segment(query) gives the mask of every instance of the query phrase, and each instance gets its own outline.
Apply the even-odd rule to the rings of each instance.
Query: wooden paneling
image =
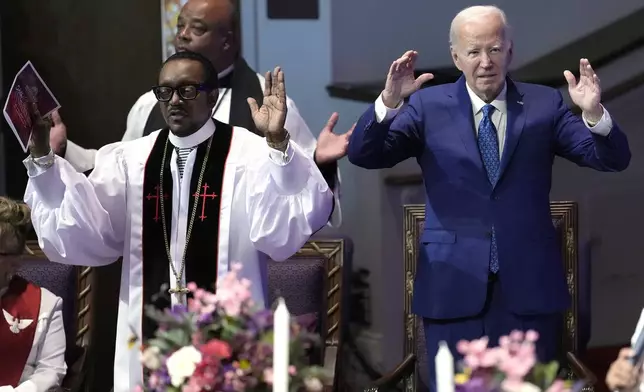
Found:
[[[124,133],[127,113],[137,98],[155,82],[161,59],[160,3],[156,1],[140,1],[114,0],[102,2],[71,0],[22,0],[0,2],[3,92],[5,96],[16,71],[30,59],[62,104],[61,114],[67,126],[70,139],[84,146],[97,148],[120,139]],[[108,392],[112,385],[113,375],[113,356],[120,273],[120,262],[109,266],[96,269],[96,280],[94,289],[97,293],[95,306],[101,310],[96,313],[94,336],[102,343],[100,354],[94,352],[90,359],[94,360],[93,383],[86,390],[96,392]],[[7,192],[11,197],[22,199],[27,175],[21,161],[25,156],[4,120],[2,126],[5,136],[5,152]]]

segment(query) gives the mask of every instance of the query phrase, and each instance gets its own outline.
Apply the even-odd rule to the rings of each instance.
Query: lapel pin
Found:
[[[6,320],[9,325],[9,328],[12,333],[17,334],[22,330],[26,328],[32,324],[33,320],[27,319],[20,320],[20,319],[11,315],[5,310],[3,309],[4,316]]]

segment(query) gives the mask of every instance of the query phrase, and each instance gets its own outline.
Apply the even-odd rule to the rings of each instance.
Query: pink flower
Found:
[[[528,342],[535,343],[539,338],[539,333],[533,330],[530,330],[526,332],[526,335],[525,340],[527,340]]]
[[[214,357],[218,359],[227,359],[231,357],[232,353],[232,349],[228,343],[217,339],[213,339],[209,341],[204,345],[200,347],[201,353],[205,356],[210,357]]]
[[[272,385],[273,379],[273,369],[269,367],[270,368],[265,368],[263,372],[263,379],[267,384]]]
[[[161,381],[159,377],[156,373],[152,373],[149,378],[148,383],[151,388],[155,389],[161,386]]]
[[[291,365],[288,367],[288,371],[289,375],[294,376],[296,375],[297,371],[295,367],[296,366]]]

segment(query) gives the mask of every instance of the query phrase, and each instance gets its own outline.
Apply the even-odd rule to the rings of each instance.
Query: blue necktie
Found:
[[[488,104],[482,108],[483,117],[479,125],[478,136],[478,142],[481,155],[489,180],[494,187],[498,179],[500,163],[499,145],[497,131],[491,119],[491,115],[495,108],[492,105]],[[491,272],[495,273],[499,271],[498,252],[494,226],[492,227],[491,240],[491,244],[490,263],[489,268]]]

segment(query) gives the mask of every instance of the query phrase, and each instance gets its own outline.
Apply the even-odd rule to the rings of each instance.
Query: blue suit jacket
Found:
[[[394,119],[381,123],[377,123],[373,105],[361,116],[350,139],[348,157],[353,164],[369,169],[390,167],[413,156],[421,167],[427,196],[425,226],[421,240],[412,308],[415,313],[427,318],[446,319],[474,316],[482,311],[486,299],[492,225],[496,230],[500,268],[499,278],[505,302],[511,311],[524,315],[560,312],[568,308],[570,303],[558,241],[551,219],[549,204],[553,161],[556,154],[580,165],[603,171],[622,171],[629,165],[630,153],[627,139],[615,122],[608,137],[592,134],[580,117],[575,115],[565,106],[561,95],[557,90],[544,86],[507,81],[507,138],[501,161],[500,176],[495,188],[489,182],[479,153],[470,99],[465,86],[465,80],[462,76],[456,83],[430,87],[414,93]]]

